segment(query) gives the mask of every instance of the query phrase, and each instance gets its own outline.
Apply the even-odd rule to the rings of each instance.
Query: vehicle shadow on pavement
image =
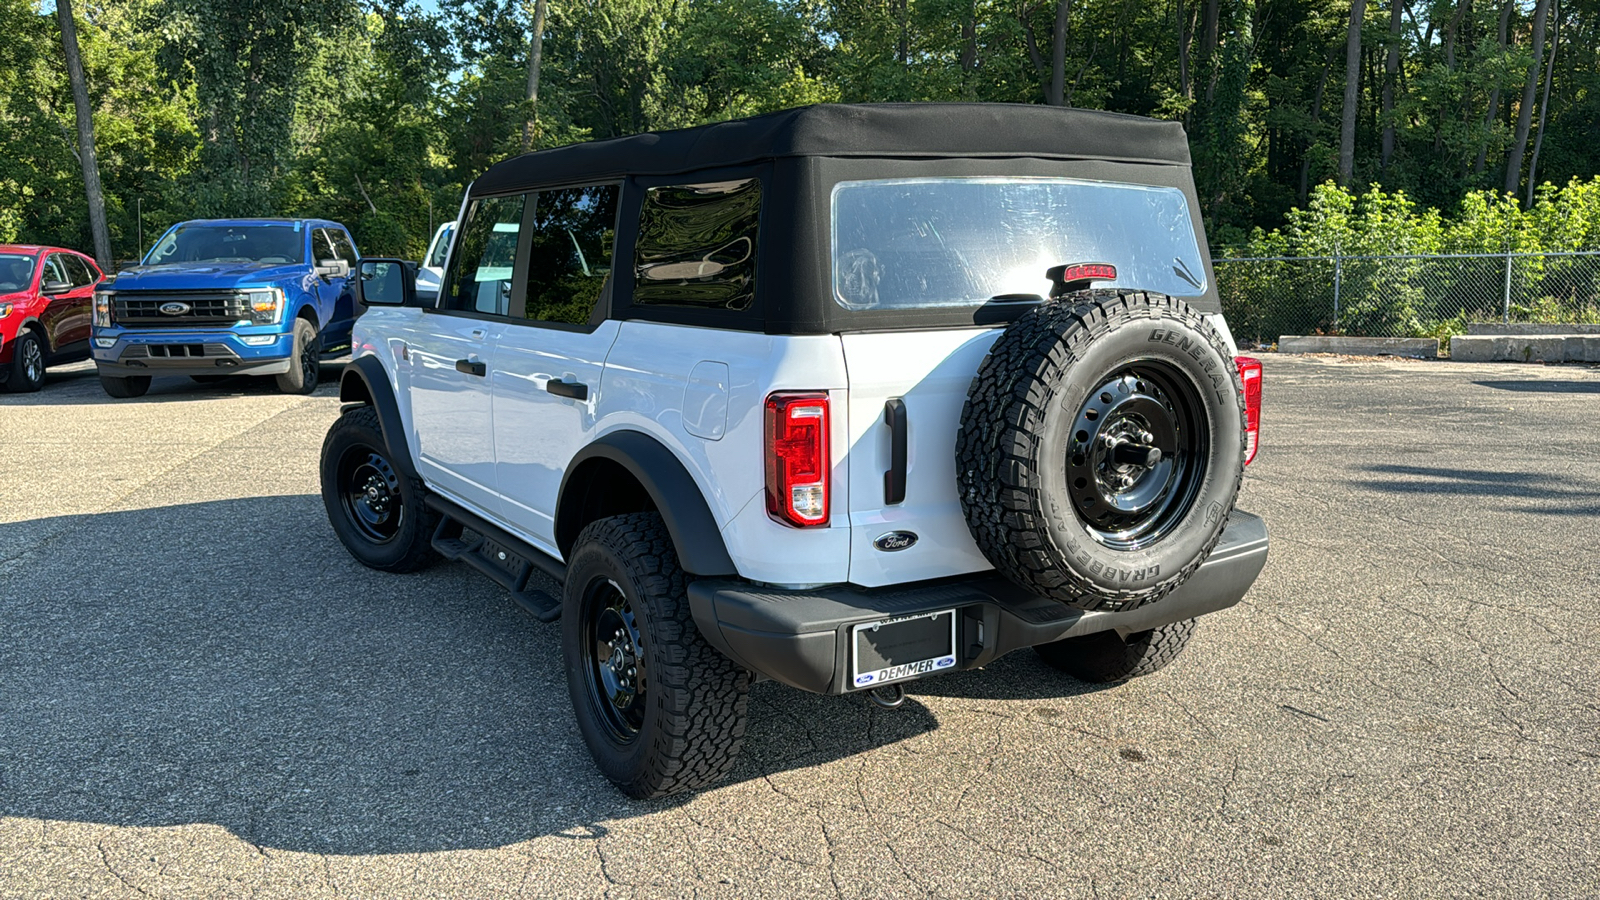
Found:
[[[606,820],[648,815],[684,802],[684,798],[642,803],[627,800],[596,772],[573,722],[561,660],[559,623],[542,625],[510,601],[504,591],[462,565],[442,564],[405,577],[370,571],[351,560],[332,534],[318,496],[250,498],[0,524],[0,816],[132,826],[219,825],[258,847],[335,854],[402,853],[497,847],[552,833],[582,839],[603,833]],[[818,697],[765,682],[753,687],[746,751],[723,786],[839,759],[931,731],[939,723],[915,700],[890,713],[858,697]]]
[[[1600,381],[1577,381],[1523,380],[1491,380],[1473,382],[1473,385],[1506,391],[1525,393],[1588,394],[1600,393]]]
[[[1364,489],[1402,495],[1436,495],[1479,496],[1507,501],[1529,501],[1526,505],[1510,504],[1503,507],[1507,511],[1542,515],[1583,516],[1600,515],[1600,491],[1582,488],[1584,484],[1562,473],[1494,471],[1379,464],[1363,467],[1362,471],[1376,477],[1356,480],[1355,484]]]

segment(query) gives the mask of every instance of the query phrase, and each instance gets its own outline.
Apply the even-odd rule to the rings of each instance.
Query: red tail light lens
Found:
[[[829,402],[826,393],[773,393],[765,402],[765,490],[768,513],[777,521],[795,527],[821,526],[828,524],[831,463],[829,449]]]
[[[1245,461],[1246,466],[1255,458],[1258,449],[1261,406],[1263,366],[1260,360],[1250,357],[1239,356],[1235,360],[1240,379],[1245,402],[1247,426],[1247,439]]]

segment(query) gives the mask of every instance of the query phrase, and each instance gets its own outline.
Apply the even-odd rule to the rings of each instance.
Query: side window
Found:
[[[526,196],[518,195],[474,200],[468,208],[466,219],[447,277],[448,283],[443,294],[445,307],[506,316],[510,306],[511,285]]]
[[[74,288],[84,287],[94,283],[96,278],[89,267],[82,258],[72,255],[64,255],[60,257],[64,264],[69,281]]]
[[[760,180],[752,178],[738,181],[650,188],[644,197],[634,262],[635,281],[632,301],[635,305],[744,310],[753,302],[757,238],[761,204]]]
[[[350,239],[346,232],[341,229],[327,229],[327,234],[331,242],[334,254],[333,258],[342,260],[354,267],[358,259],[356,252]]]
[[[521,310],[513,306],[511,316],[534,321],[580,325],[588,323],[610,280],[619,190],[616,184],[541,191],[537,194],[532,218],[526,295]]]
[[[41,287],[51,282],[64,282],[71,283],[72,279],[68,276],[63,260],[62,254],[52,254],[46,260],[40,283]]]
[[[311,237],[313,264],[319,264],[324,260],[339,258],[330,239],[330,234],[327,229],[317,228],[312,230]]]

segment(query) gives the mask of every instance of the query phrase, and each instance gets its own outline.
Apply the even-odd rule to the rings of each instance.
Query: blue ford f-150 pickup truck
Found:
[[[345,227],[325,219],[248,219],[188,220],[169,229],[137,266],[125,269],[95,291],[92,351],[103,387],[114,398],[140,397],[148,390],[153,375],[188,375],[203,383],[235,375],[275,376],[280,391],[309,394],[317,386],[320,359],[346,351],[358,310],[348,280],[359,256]]]

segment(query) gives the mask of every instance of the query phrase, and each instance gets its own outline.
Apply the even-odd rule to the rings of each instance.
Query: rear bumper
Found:
[[[743,667],[801,689],[818,693],[844,693],[855,689],[849,676],[849,630],[852,625],[948,609],[958,610],[956,670],[977,668],[1013,650],[1109,630],[1132,634],[1224,609],[1240,602],[1267,562],[1268,532],[1260,517],[1235,510],[1217,547],[1191,579],[1160,601],[1129,612],[1087,612],[1032,595],[996,573],[881,589],[868,589],[845,585],[806,591],[777,590],[728,579],[697,580],[688,585],[691,608],[698,627],[712,644]]]

